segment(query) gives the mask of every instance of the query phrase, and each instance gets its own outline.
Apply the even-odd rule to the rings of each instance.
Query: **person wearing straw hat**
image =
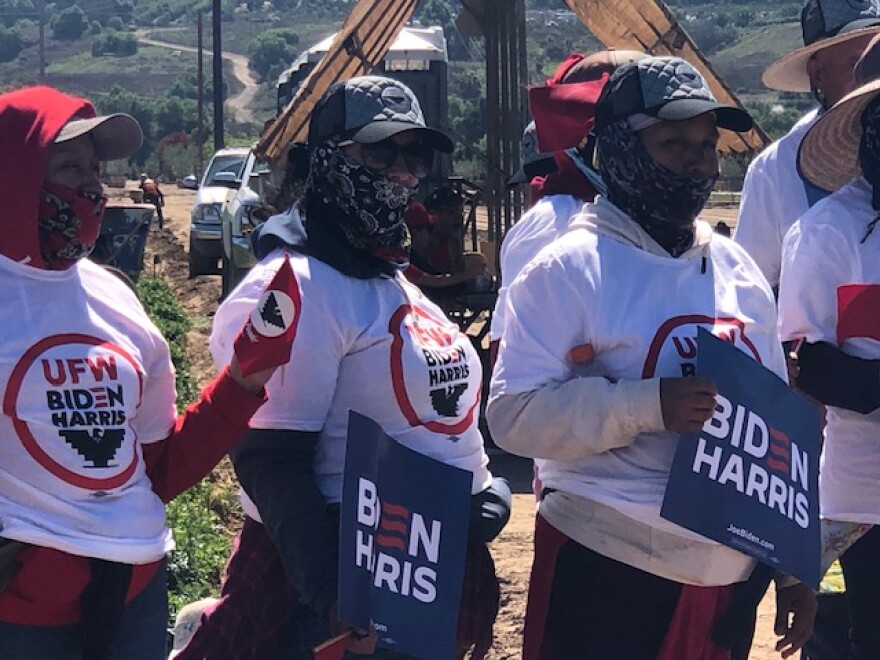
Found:
[[[856,63],[854,70],[854,79],[857,87],[859,87],[879,77],[880,77],[880,33],[877,33],[870,41]]]
[[[798,388],[827,406],[820,474],[820,515],[826,520],[875,525],[880,523],[880,380],[880,232],[876,229],[880,218],[880,80],[873,80],[855,90],[832,107],[805,135],[798,154],[798,168],[807,181],[832,194],[814,207],[795,223],[785,238],[779,299],[781,339],[796,342]],[[850,642],[855,659],[880,658],[880,527],[873,527],[839,557],[846,584],[846,596],[851,622]]]
[[[661,518],[660,509],[679,435],[697,430],[712,416],[717,390],[710,380],[692,377],[696,350],[679,351],[674,345],[701,327],[719,334],[727,327],[721,319],[735,319],[751,343],[734,338],[734,346],[785,378],[785,362],[776,331],[776,310],[772,292],[745,251],[697,219],[719,175],[717,149],[719,130],[748,131],[753,121],[744,109],[718,104],[700,73],[681,58],[651,57],[619,67],[605,85],[596,107],[597,157],[607,193],[584,205],[565,233],[539,253],[509,286],[505,321],[486,416],[495,442],[508,451],[537,459],[544,488],[536,521],[535,548],[524,632],[523,659],[729,660],[747,657],[758,603],[770,577],[756,593],[738,585],[751,585],[756,562],[744,554],[686,530]],[[777,589],[777,647],[785,658],[795,653],[810,635],[816,600],[807,585],[787,584]]]
[[[778,287],[783,237],[788,229],[810,206],[826,194],[799,176],[796,165],[797,149],[805,133],[825,110],[854,88],[852,67],[872,36],[880,30],[880,0],[807,0],[800,15],[804,46],[784,56],[769,66],[761,78],[768,88],[782,91],[812,93],[819,106],[807,114],[783,137],[765,149],[749,166],[743,186],[741,202],[734,239],[748,251],[772,286]]]

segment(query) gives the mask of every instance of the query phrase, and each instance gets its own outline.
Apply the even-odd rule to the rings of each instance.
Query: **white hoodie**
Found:
[[[552,525],[589,549],[665,578],[697,585],[725,585],[748,578],[753,566],[752,559],[662,519],[659,512],[679,434],[664,430],[659,395],[659,379],[693,374],[698,326],[730,339],[733,344],[785,379],[785,363],[776,332],[775,304],[769,285],[746,252],[728,239],[714,234],[706,222],[696,221],[694,246],[678,258],[673,258],[638,225],[601,196],[574,218],[569,231],[541,252],[510,286],[505,327],[493,378],[487,414],[494,440],[509,451],[537,458],[542,484],[557,491],[545,498],[539,511]]]

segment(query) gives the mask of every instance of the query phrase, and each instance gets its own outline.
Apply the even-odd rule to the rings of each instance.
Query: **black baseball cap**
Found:
[[[311,148],[332,138],[363,143],[376,143],[404,131],[417,130],[425,142],[441,153],[452,153],[454,146],[452,140],[441,131],[427,127],[418,99],[409,87],[397,80],[379,76],[360,76],[331,85],[316,105],[311,115],[308,142]]]
[[[436,188],[426,197],[424,205],[429,210],[435,210],[455,208],[463,205],[464,199],[462,195],[449,186],[441,186]]]
[[[683,121],[711,111],[715,114],[718,127],[744,133],[753,127],[753,119],[743,108],[718,103],[701,74],[689,63],[677,57],[650,57],[622,65],[612,75],[602,92],[596,108],[596,127],[600,128],[636,114],[643,114],[669,121]]]

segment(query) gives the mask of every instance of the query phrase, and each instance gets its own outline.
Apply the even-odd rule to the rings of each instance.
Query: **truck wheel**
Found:
[[[224,256],[222,260],[222,276],[221,299],[225,299],[228,295],[238,284],[242,280],[248,271],[237,267],[228,258]]]
[[[189,249],[189,273],[188,275],[190,279],[202,275],[217,273],[217,260],[213,257],[201,254],[196,249],[192,238],[190,238]]]

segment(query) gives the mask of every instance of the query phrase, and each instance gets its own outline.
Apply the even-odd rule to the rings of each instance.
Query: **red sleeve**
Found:
[[[242,437],[247,430],[249,420],[266,399],[264,395],[253,395],[241,388],[230,375],[228,366],[216,379],[206,386],[198,400],[189,406],[177,419],[172,433],[163,440],[142,446],[145,465],[155,493],[166,503],[170,501],[205,477]]]

